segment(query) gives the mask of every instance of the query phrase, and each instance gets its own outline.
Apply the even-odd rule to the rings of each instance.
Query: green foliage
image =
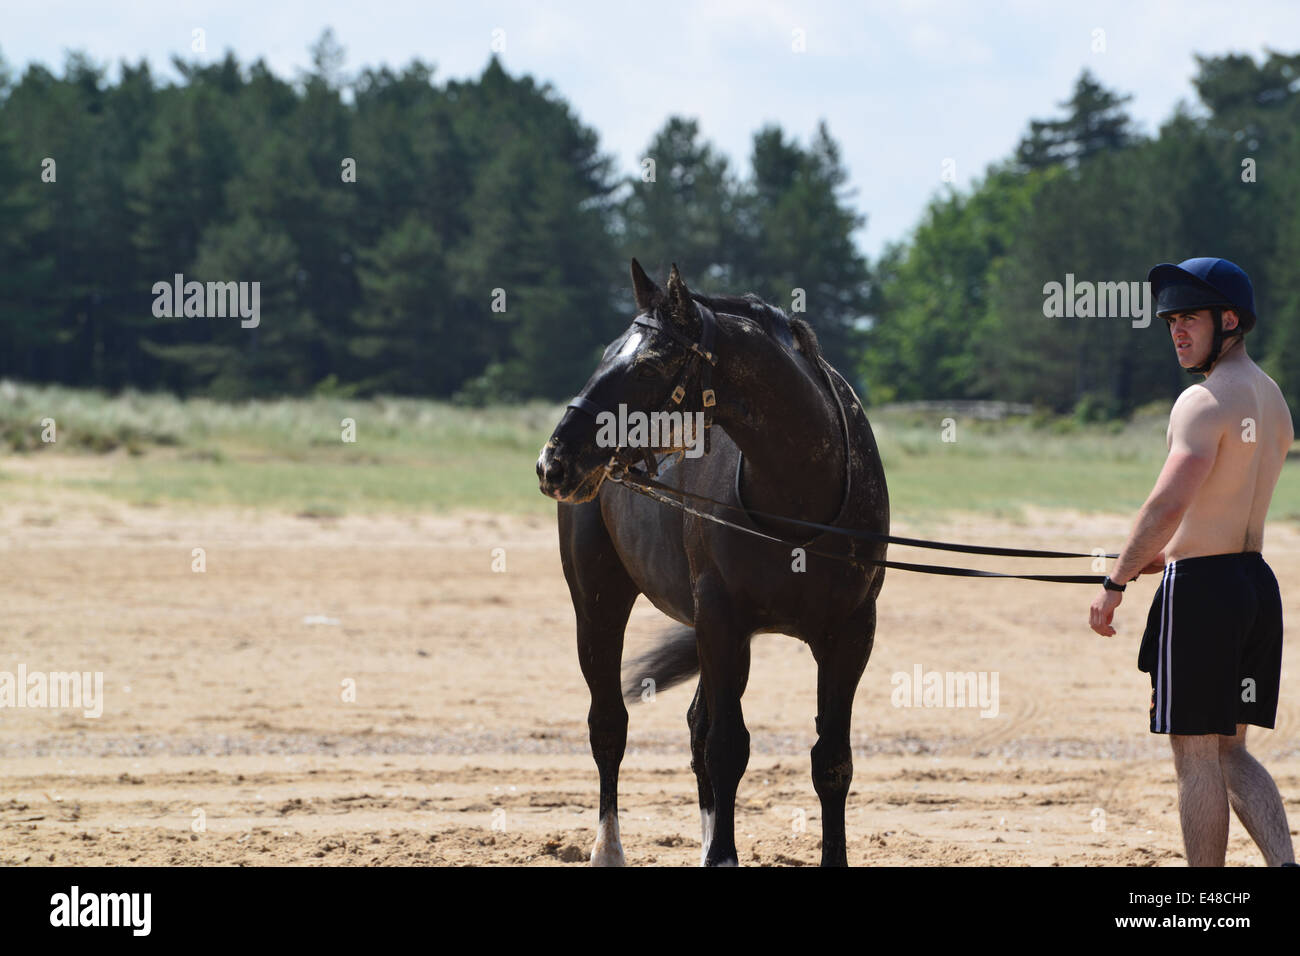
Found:
[[[755,292],[790,309],[796,287],[832,361],[850,368],[855,324],[865,310],[866,264],[850,240],[861,219],[845,203],[839,153],[824,126],[806,150],[771,128],[755,137],[753,180],[739,181],[690,120],[670,118],[648,147],[660,171],[655,181],[618,181],[593,132],[551,87],[508,74],[494,57],[477,79],[439,83],[426,63],[345,74],[345,51],[328,30],[311,49],[313,67],[289,83],[261,63],[175,61],[182,83],[157,85],[145,64],[125,67],[116,86],[85,56],[70,55],[61,77],[34,65],[12,86],[0,69],[0,376],[118,389],[128,386],[229,399],[310,392],[452,396],[467,404],[571,395],[588,376],[602,348],[630,319],[627,260],[635,255],[661,276],[677,260],[696,289],[716,293]],[[154,316],[152,288],[179,274],[188,282],[259,282],[261,321],[247,329],[236,319]],[[39,182],[40,160],[49,155],[59,162],[57,183]]]
[[[1180,107],[1152,139],[1137,135],[1122,108],[1129,98],[1104,89],[1085,70],[1060,120],[1033,121],[1013,160],[995,166],[965,194],[950,190],[934,199],[909,242],[890,249],[878,264],[871,323],[860,366],[872,401],[899,399],[984,398],[1037,403],[1087,422],[1122,416],[1151,401],[1170,400],[1192,381],[1175,363],[1164,324],[1153,316],[1147,328],[1135,328],[1129,317],[1056,318],[1043,314],[1048,282],[1143,282],[1153,264],[1204,255],[1223,255],[1247,269],[1255,283],[1259,324],[1246,340],[1250,351],[1278,380],[1293,409],[1300,408],[1300,268],[1300,209],[1293,200],[1300,191],[1300,55],[1269,54],[1262,63],[1247,56],[1200,57],[1194,84],[1207,111],[1197,116]]]
[[[623,259],[637,258],[652,276],[665,276],[671,264],[676,262],[687,276],[716,283],[718,289],[736,289],[733,262],[741,225],[736,221],[738,184],[725,159],[700,138],[698,121],[673,116],[652,139],[645,152],[644,172],[640,169],[628,181],[628,192],[620,208]]]
[[[870,271],[864,258],[854,248],[851,235],[866,222],[848,203],[847,176],[836,145],[823,121],[806,149],[786,140],[778,127],[766,127],[755,136],[752,160],[753,178],[738,194],[737,217],[743,228],[739,241],[740,256],[732,271],[735,287],[750,290],[792,313],[801,311],[817,332],[821,348],[832,365],[850,371],[861,348],[858,326],[868,309]],[[796,308],[796,290],[803,290],[802,307]]]
[[[494,58],[477,81],[434,84],[431,68],[416,62],[398,75],[386,70],[345,77],[343,51],[328,30],[312,48],[313,68],[291,83],[273,76],[261,61],[244,67],[231,54],[212,64],[176,62],[181,84],[157,86],[145,65],[124,67],[120,83],[106,85],[103,70],[77,54],[70,56],[61,78],[33,65],[0,100],[0,375],[117,389],[128,386],[228,398],[307,393],[326,380],[361,393],[391,392],[449,396],[491,368],[505,367],[515,396],[562,395],[587,376],[593,348],[613,335],[618,320],[610,305],[617,265],[611,226],[614,180],[595,138],[548,87],[508,76]],[[178,274],[187,281],[260,283],[260,322],[247,328],[234,318],[155,316],[152,287]],[[57,160],[57,181],[40,182],[42,158]],[[507,309],[493,312],[495,289],[505,290]],[[347,160],[356,161],[355,182],[344,175]]]
[[[1124,108],[1133,96],[1122,96],[1105,89],[1085,67],[1081,74],[1071,99],[1059,105],[1069,113],[1060,120],[1031,120],[1029,132],[1017,147],[1016,161],[1024,169],[1039,169],[1063,164],[1073,166],[1098,154],[1124,149],[1138,139]]]
[[[82,54],[69,54],[60,76],[35,64],[16,77],[0,59],[0,377],[117,390],[132,388],[238,400],[279,395],[425,395],[476,405],[573,395],[632,312],[626,262],[634,255],[661,280],[673,261],[699,292],[758,295],[811,322],[831,363],[858,378],[869,401],[989,398],[1042,405],[1064,422],[1122,417],[1143,404],[1169,400],[1190,381],[1174,362],[1160,321],[1140,330],[1124,319],[1045,317],[1044,286],[1053,281],[1142,282],[1151,264],[1217,254],[1241,263],[1255,280],[1260,320],[1247,345],[1300,408],[1300,120],[1300,55],[1198,57],[1193,82],[1203,110],[1178,109],[1152,137],[1140,134],[1124,110],[1131,97],[1105,88],[1085,69],[1055,118],[1030,120],[1022,141],[966,191],[943,187],[909,236],[869,265],[852,240],[866,219],[854,208],[838,146],[823,123],[805,144],[772,125],[754,134],[748,170],[735,170],[690,117],[670,116],[646,146],[655,174],[617,177],[595,134],[551,86],[508,74],[494,57],[474,80],[438,81],[432,64],[345,72],[345,52],[328,30],[312,48],[312,67],[289,82],[258,61],[174,62],[182,82],[160,85],[146,63],[123,64],[116,82]],[[259,282],[261,322],[245,329],[237,318],[155,317],[152,288],[178,274],[194,282]],[[41,181],[45,159],[57,161],[57,181]]]

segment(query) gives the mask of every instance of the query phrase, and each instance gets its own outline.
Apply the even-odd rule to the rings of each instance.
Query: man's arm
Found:
[[[1143,570],[1154,570],[1150,566],[1177,529],[1188,507],[1212,470],[1225,426],[1215,398],[1206,389],[1193,387],[1182,395],[1171,413],[1169,455],[1154,488],[1140,511],[1134,528],[1109,576],[1116,582],[1125,583]],[[1110,636],[1116,633],[1112,625],[1113,613],[1123,598],[1120,592],[1103,589],[1099,591],[1090,608],[1089,626],[1100,635]]]
[[[1175,405],[1171,418],[1171,438],[1169,455],[1152,491],[1139,513],[1133,530],[1111,572],[1111,579],[1123,584],[1136,576],[1157,558],[1178,527],[1187,509],[1213,468],[1224,431],[1224,426],[1218,403],[1210,392],[1202,388],[1192,388]]]

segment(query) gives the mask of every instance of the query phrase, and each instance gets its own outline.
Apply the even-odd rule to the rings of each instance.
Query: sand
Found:
[[[73,708],[0,708],[0,864],[189,865],[583,865],[591,851],[598,787],[584,723],[589,700],[576,657],[572,610],[562,577],[553,519],[490,515],[309,518],[271,513],[131,507],[87,499],[49,506],[15,503],[0,511],[0,568],[5,610],[0,670],[103,672],[102,717]],[[1086,627],[1091,587],[943,578],[890,571],[881,597],[876,648],[857,695],[854,718],[855,775],[848,807],[849,861],[855,865],[1183,865],[1168,740],[1147,733],[1149,679],[1134,664],[1157,575],[1132,584],[1116,617],[1117,637],[1101,639]],[[744,865],[812,865],[820,859],[820,809],[810,778],[809,749],[814,742],[815,667],[805,646],[786,636],[757,637],[744,709],[753,752],[738,798],[737,844]],[[631,865],[698,865],[701,833],[684,716],[694,687],[688,684],[633,707],[620,791],[622,840]],[[1114,550],[1122,543],[1128,518],[1050,512],[1016,522],[977,516],[913,525],[895,518],[896,533],[1017,546]],[[1300,822],[1300,741],[1295,740],[1300,649],[1286,648],[1278,730],[1252,730],[1251,746],[1279,784],[1293,828]],[[978,707],[895,707],[893,675],[921,671],[997,673],[998,714],[985,718]],[[1300,534],[1282,526],[1269,529],[1265,552],[1282,583],[1287,619],[1300,621]],[[669,622],[642,600],[628,625],[627,656],[645,648]],[[1228,864],[1260,865],[1260,855],[1234,817]],[[1014,559],[974,559],[974,567],[1027,569]],[[1051,562],[1055,571],[1089,572],[1082,562]],[[896,549],[899,559],[933,560],[935,555]],[[206,570],[192,570],[200,547]]]

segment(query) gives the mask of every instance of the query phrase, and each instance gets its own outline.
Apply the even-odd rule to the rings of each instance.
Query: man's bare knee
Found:
[[[1224,735],[1218,735],[1218,751],[1221,759],[1230,759],[1247,753],[1246,742],[1246,737],[1248,725],[1244,724],[1238,724],[1236,733],[1230,736]]]
[[[1176,763],[1185,762],[1217,761],[1219,757],[1221,735],[1170,735],[1170,741]]]

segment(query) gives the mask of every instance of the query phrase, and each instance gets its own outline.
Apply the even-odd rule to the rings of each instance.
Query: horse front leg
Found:
[[[626,744],[628,716],[621,692],[620,672],[626,617],[615,627],[609,622],[580,621],[578,628],[578,649],[581,669],[589,689],[591,700],[588,716],[589,737],[592,753],[599,775],[599,801],[597,833],[590,860],[592,866],[623,866],[625,859],[619,832],[617,792],[619,771]]]
[[[619,832],[617,796],[619,768],[625,751],[628,715],[622,696],[620,674],[626,624],[638,590],[626,572],[611,542],[596,502],[570,508],[560,507],[561,560],[577,618],[577,642],[580,667],[590,693],[588,720],[590,745],[599,776],[599,798],[597,832],[590,863],[595,866],[620,866],[626,863]]]

